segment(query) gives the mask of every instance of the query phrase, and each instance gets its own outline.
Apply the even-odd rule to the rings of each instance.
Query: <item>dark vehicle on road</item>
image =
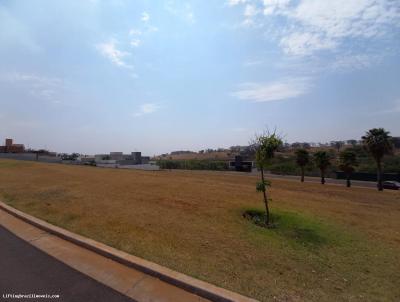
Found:
[[[383,184],[382,183],[384,189],[386,189],[399,190],[400,188],[400,182],[394,181],[384,181]]]

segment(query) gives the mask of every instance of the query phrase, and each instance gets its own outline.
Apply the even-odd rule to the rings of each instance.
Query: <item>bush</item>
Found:
[[[223,161],[201,160],[189,160],[185,161],[181,160],[160,160],[156,163],[160,166],[161,169],[176,169],[199,170],[213,170],[224,171],[229,170],[229,168],[228,163]]]

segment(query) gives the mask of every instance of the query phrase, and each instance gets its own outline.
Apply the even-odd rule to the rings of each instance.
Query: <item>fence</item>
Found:
[[[30,161],[37,161],[49,163],[61,163],[61,158],[52,156],[44,155],[40,155],[39,153],[38,159],[36,154],[34,153],[0,153],[0,158],[7,159],[21,160]]]

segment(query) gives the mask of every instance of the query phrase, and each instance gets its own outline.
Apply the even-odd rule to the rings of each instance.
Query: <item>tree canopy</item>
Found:
[[[393,145],[392,138],[389,132],[382,128],[374,128],[366,132],[366,134],[362,138],[362,142],[365,149],[373,156],[375,160],[380,161],[384,155],[389,154],[393,151]]]

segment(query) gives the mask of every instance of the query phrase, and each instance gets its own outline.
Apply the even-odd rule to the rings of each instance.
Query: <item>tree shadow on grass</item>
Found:
[[[251,221],[258,226],[265,228],[266,231],[271,232],[283,238],[287,241],[294,244],[310,248],[317,248],[327,244],[330,242],[330,234],[329,227],[324,225],[315,219],[295,213],[275,210],[271,215],[272,227],[267,227],[264,222],[265,212],[257,209],[252,209],[244,212],[242,216]]]

